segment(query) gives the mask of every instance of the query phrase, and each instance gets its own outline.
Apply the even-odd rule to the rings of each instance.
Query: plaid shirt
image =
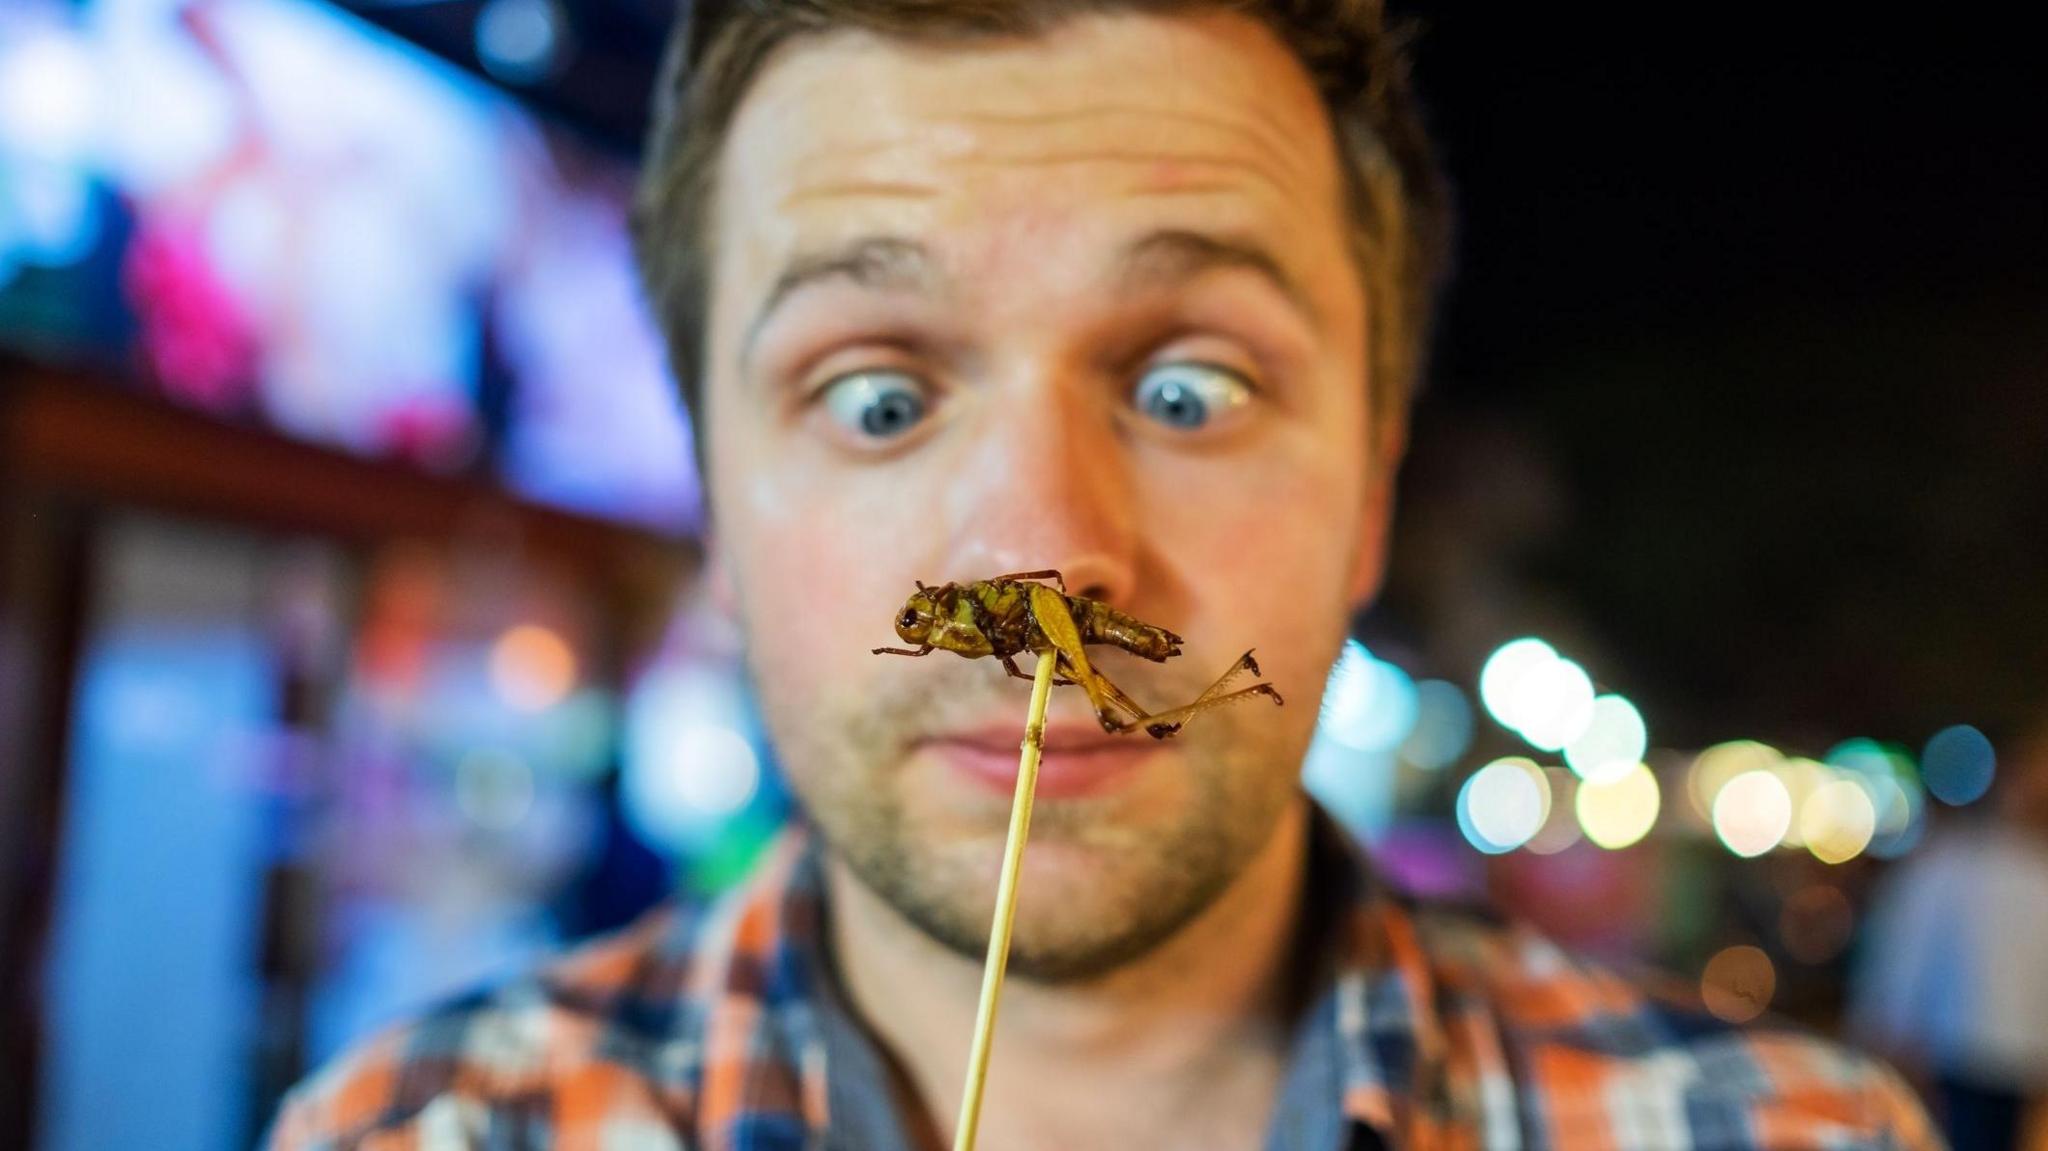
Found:
[[[1730,1027],[1683,1003],[1655,998],[1611,973],[1582,963],[1526,929],[1407,903],[1369,880],[1360,855],[1336,848],[1340,897],[1329,928],[1321,1012],[1335,1021],[1333,1087],[1354,1147],[1702,1150],[1936,1148],[1942,1144],[1909,1090],[1884,1065],[1794,1030],[1774,1026]],[[292,1092],[271,1132],[271,1147],[295,1151],[438,1151],[449,1148],[549,1148],[555,1151],[753,1151],[825,1147],[831,1118],[816,972],[821,888],[815,852],[803,832],[790,832],[748,885],[699,914],[669,907],[533,976],[449,1005],[423,1020],[373,1039]]]

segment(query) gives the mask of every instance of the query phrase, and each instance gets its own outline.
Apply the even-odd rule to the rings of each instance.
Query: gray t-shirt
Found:
[[[825,1146],[828,1151],[915,1151],[897,1104],[900,1076],[860,1021],[846,1007],[837,989],[823,990],[815,1004],[829,1071],[827,1078],[828,1106],[832,1120]],[[1334,999],[1326,994],[1299,1023],[1284,1080],[1265,1141],[1266,1151],[1340,1151],[1353,1145],[1345,1142],[1348,1124],[1341,1110],[1342,1089]]]

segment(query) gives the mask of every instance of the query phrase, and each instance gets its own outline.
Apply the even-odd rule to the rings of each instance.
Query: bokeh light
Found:
[[[1474,719],[1471,707],[1463,691],[1454,684],[1441,680],[1426,680],[1415,684],[1416,716],[1414,727],[1399,749],[1400,760],[1424,771],[1440,771],[1456,763],[1470,747],[1473,735]]]
[[[1701,752],[1689,769],[1687,775],[1687,791],[1694,808],[1702,818],[1711,819],[1715,800],[1723,786],[1739,776],[1752,771],[1773,771],[1784,757],[1776,749],[1756,741],[1738,740],[1714,745]]]
[[[1853,907],[1841,889],[1831,884],[1817,883],[1801,889],[1785,901],[1780,910],[1779,936],[1787,953],[1801,963],[1819,965],[1833,960],[1845,950],[1852,938],[1855,919]]]
[[[1902,857],[1918,844],[1925,830],[1925,804],[1922,790],[1915,779],[1884,778],[1868,782],[1878,818],[1877,828],[1867,852],[1875,858],[1893,860]]]
[[[0,42],[0,144],[20,155],[44,160],[77,155],[98,145],[102,80],[86,49],[76,39],[46,31],[23,30],[12,43]]]
[[[509,84],[531,85],[547,77],[560,63],[566,37],[567,17],[555,0],[490,0],[479,14],[475,28],[475,46],[478,60],[491,75]]]
[[[1785,784],[1774,771],[1759,769],[1744,772],[1721,787],[1712,802],[1712,823],[1716,836],[1729,851],[1744,858],[1760,856],[1778,846],[1793,820],[1793,805]]]
[[[1822,757],[1825,763],[1838,769],[1872,777],[1917,777],[1917,772],[1910,758],[1900,749],[1866,738],[1853,738],[1838,744]]]
[[[672,741],[656,754],[637,756],[629,761],[622,779],[622,796],[629,819],[653,842],[686,846],[751,801],[760,783],[757,757],[746,739],[731,728],[703,724],[674,731]]]
[[[1576,816],[1576,794],[1581,781],[1574,773],[1561,767],[1551,766],[1543,769],[1551,795],[1550,809],[1541,827],[1523,847],[1535,855],[1553,855],[1568,849],[1583,838]]]
[[[454,795],[457,808],[476,825],[487,830],[502,831],[516,827],[531,811],[535,796],[535,774],[524,761],[509,753],[493,750],[477,750],[457,761],[454,782]]]
[[[1876,813],[1869,795],[1856,780],[1836,779],[1813,790],[1800,805],[1798,822],[1804,843],[1813,856],[1825,863],[1838,864],[1854,858],[1868,846],[1876,830]]]
[[[546,755],[535,756],[535,768],[557,778],[586,783],[597,781],[611,766],[616,721],[614,696],[600,688],[588,687],[579,691],[549,711],[542,733]]]
[[[1661,804],[1659,785],[1648,766],[1640,762],[1614,781],[1606,783],[1581,783],[1575,798],[1575,807],[1581,829],[1589,840],[1602,848],[1618,850],[1640,841],[1654,826]]]
[[[1331,670],[1323,698],[1320,719],[1324,732],[1347,747],[1367,751],[1389,750],[1400,745],[1415,727],[1418,715],[1418,694],[1412,679],[1398,667],[1376,658],[1357,640],[1347,640]]]
[[[1497,722],[1511,730],[1518,726],[1510,717],[1510,689],[1525,672],[1556,660],[1559,656],[1551,646],[1540,639],[1525,637],[1505,644],[1494,652],[1483,665],[1479,682],[1482,705]]]
[[[1916,765],[1903,748],[1860,737],[1843,742],[1828,752],[1824,760],[1845,778],[1855,780],[1870,797],[1876,817],[1876,828],[1866,852],[1874,857],[1887,860],[1901,857],[1918,844],[1925,827],[1925,794]]]
[[[1619,695],[1607,694],[1594,698],[1591,718],[1584,731],[1564,747],[1565,762],[1582,778],[1595,783],[1610,782],[1624,775],[1643,759],[1648,749],[1647,728],[1639,711],[1631,701]]]
[[[489,673],[493,686],[508,704],[522,711],[543,711],[563,700],[575,686],[577,671],[576,656],[567,641],[557,633],[543,626],[528,624],[514,627],[505,632],[492,647],[489,660]]]
[[[1819,790],[1838,779],[1836,772],[1823,764],[1808,758],[1787,756],[1774,769],[1784,784],[1790,799],[1793,818],[1781,838],[1781,845],[1789,847],[1805,846],[1805,831],[1800,815],[1809,798]]]
[[[1516,731],[1533,746],[1548,752],[1557,752],[1584,733],[1594,717],[1595,691],[1590,677],[1578,663],[1560,658],[1528,668],[1509,689],[1509,707]]]
[[[1740,945],[1722,949],[1708,961],[1701,979],[1701,995],[1707,1009],[1718,1018],[1733,1023],[1743,1023],[1754,1019],[1768,1009],[1776,989],[1776,971],[1768,955],[1756,946]]]
[[[705,668],[686,668],[653,674],[631,695],[627,711],[621,773],[621,805],[628,822],[649,843],[675,853],[695,853],[715,843],[722,828],[753,801],[762,783],[761,766],[751,743],[744,734],[745,704],[736,680]]]
[[[1302,763],[1301,785],[1325,810],[1352,834],[1367,841],[1375,841],[1385,833],[1395,813],[1398,765],[1391,752],[1365,751],[1340,743],[1325,729],[1319,728]]]
[[[1490,855],[1508,852],[1526,843],[1542,827],[1551,807],[1548,781],[1541,769],[1525,758],[1511,757],[1490,762],[1468,778],[1459,793],[1456,806],[1460,830],[1475,848]]]
[[[1958,724],[1939,731],[1925,745],[1921,758],[1921,773],[1926,789],[1938,799],[1952,806],[1962,806],[1979,800],[1988,790],[1995,774],[1995,751],[1990,741],[1979,729],[1967,724]]]

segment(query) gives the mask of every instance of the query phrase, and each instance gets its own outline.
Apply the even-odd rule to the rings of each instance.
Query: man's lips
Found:
[[[1114,788],[1129,779],[1140,764],[1159,749],[1156,742],[1140,733],[1110,734],[1093,724],[1047,725],[1036,788],[1037,796],[1053,799],[1086,795]],[[971,782],[1006,795],[1015,792],[1023,734],[1021,724],[1004,728],[986,728],[929,736],[920,743]]]

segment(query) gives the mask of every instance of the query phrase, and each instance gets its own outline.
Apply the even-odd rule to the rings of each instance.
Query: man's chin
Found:
[[[1019,978],[1046,983],[1069,982],[1102,976],[1151,952],[1207,907],[1228,883],[1231,867],[1215,835],[1129,822],[1130,811],[1099,801],[1056,801],[1039,808],[1020,871],[1018,905],[1008,969]],[[931,830],[889,843],[855,843],[840,852],[860,881],[926,936],[977,964],[984,958],[1004,844],[1004,829],[976,822]]]

